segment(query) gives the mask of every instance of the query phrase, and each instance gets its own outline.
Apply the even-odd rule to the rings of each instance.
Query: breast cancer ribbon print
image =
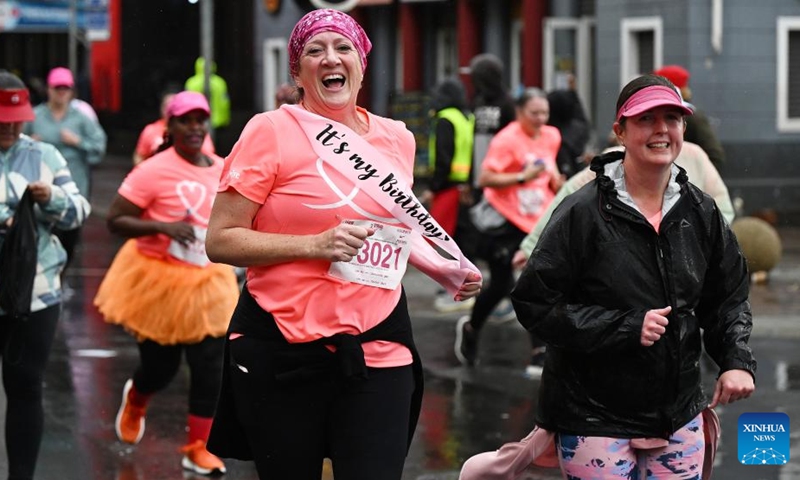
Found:
[[[175,188],[177,197],[186,211],[187,216],[192,216],[198,221],[206,225],[208,224],[208,218],[204,217],[200,212],[208,195],[207,188],[201,183],[188,180],[184,180],[177,183]]]
[[[295,104],[282,106],[297,122],[306,135],[319,160],[323,161],[351,180],[354,186],[362,191],[393,215],[394,219],[413,231],[411,244],[415,253],[440,266],[440,272],[450,290],[458,290],[470,271],[480,275],[480,271],[465,257],[453,240],[426,210],[413,193],[409,185],[393,172],[391,165],[378,150],[345,125],[307,111]],[[431,244],[435,245],[452,257],[446,258],[438,253]],[[350,196],[346,196],[337,188],[336,193],[343,201]]]

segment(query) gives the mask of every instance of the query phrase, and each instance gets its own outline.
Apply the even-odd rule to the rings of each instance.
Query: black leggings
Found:
[[[44,373],[53,342],[60,311],[60,304],[32,313],[26,321],[13,323],[12,319],[5,315],[0,316],[0,340],[2,360],[2,379],[7,399],[6,424],[5,437],[9,469],[9,480],[21,480],[33,478],[43,433],[44,415],[42,399]]]
[[[470,316],[470,324],[477,333],[484,325],[495,307],[500,303],[502,299],[510,294],[515,284],[512,260],[526,234],[514,226],[508,226],[508,232],[498,236],[490,236],[483,234],[478,241],[478,256],[487,262],[490,274],[488,280],[477,297]],[[542,347],[544,343],[529,332],[532,348]]]
[[[162,345],[150,340],[139,343],[140,363],[134,374],[133,379],[136,390],[143,394],[154,394],[166,387],[178,372],[183,351],[185,350],[191,378],[189,400],[189,413],[201,417],[212,417],[214,412],[221,382],[224,344],[224,337],[215,338],[207,337],[200,342],[192,344]]]
[[[237,365],[232,370],[231,381],[240,422],[244,427],[260,479],[318,480],[322,473],[322,459],[331,457],[334,477],[338,480],[397,480],[401,479],[407,448],[410,405],[414,382],[411,365],[391,368],[368,368],[369,379],[363,380],[346,380],[334,373],[305,380],[284,383],[276,380],[275,371],[281,367],[269,351],[269,342],[246,336],[229,341],[231,359]]]
[[[72,264],[75,254],[75,252],[81,240],[83,227],[78,227],[78,228],[67,230],[54,229],[53,232],[61,243],[67,256],[67,262],[64,267],[64,271],[66,271],[67,267]]]

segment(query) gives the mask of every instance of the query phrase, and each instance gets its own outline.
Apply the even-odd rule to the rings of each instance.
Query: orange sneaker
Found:
[[[216,456],[209,452],[206,448],[206,443],[201,440],[195,440],[194,442],[184,446],[180,449],[184,454],[182,461],[182,467],[187,470],[203,475],[218,475],[226,473],[226,468],[223,462]]]
[[[133,379],[128,379],[123,389],[122,402],[115,420],[115,427],[116,433],[120,441],[131,444],[137,444],[141,439],[144,433],[145,427],[145,407],[139,407],[132,405],[129,401],[129,393],[133,386]]]

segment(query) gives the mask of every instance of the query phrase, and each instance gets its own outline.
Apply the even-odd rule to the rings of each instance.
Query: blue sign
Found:
[[[0,2],[0,31],[23,32],[39,32],[58,33],[68,31],[72,20],[72,15],[69,1],[60,0],[47,2],[43,1],[6,1]],[[76,24],[79,29],[99,31],[108,31],[108,0],[81,0],[76,3]]]
[[[790,451],[790,421],[787,414],[778,412],[768,412],[766,413],[744,413],[739,416],[738,425],[738,457],[741,464],[748,465],[782,465],[788,463]]]

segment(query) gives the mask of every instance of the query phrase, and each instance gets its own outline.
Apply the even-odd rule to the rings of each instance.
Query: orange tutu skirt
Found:
[[[233,268],[227,265],[211,264],[203,268],[167,262],[143,255],[138,251],[135,240],[128,240],[118,252],[103,280],[93,302],[108,323],[121,325],[140,341],[151,340],[164,345],[197,343],[207,336],[216,337],[224,336],[240,294]]]

